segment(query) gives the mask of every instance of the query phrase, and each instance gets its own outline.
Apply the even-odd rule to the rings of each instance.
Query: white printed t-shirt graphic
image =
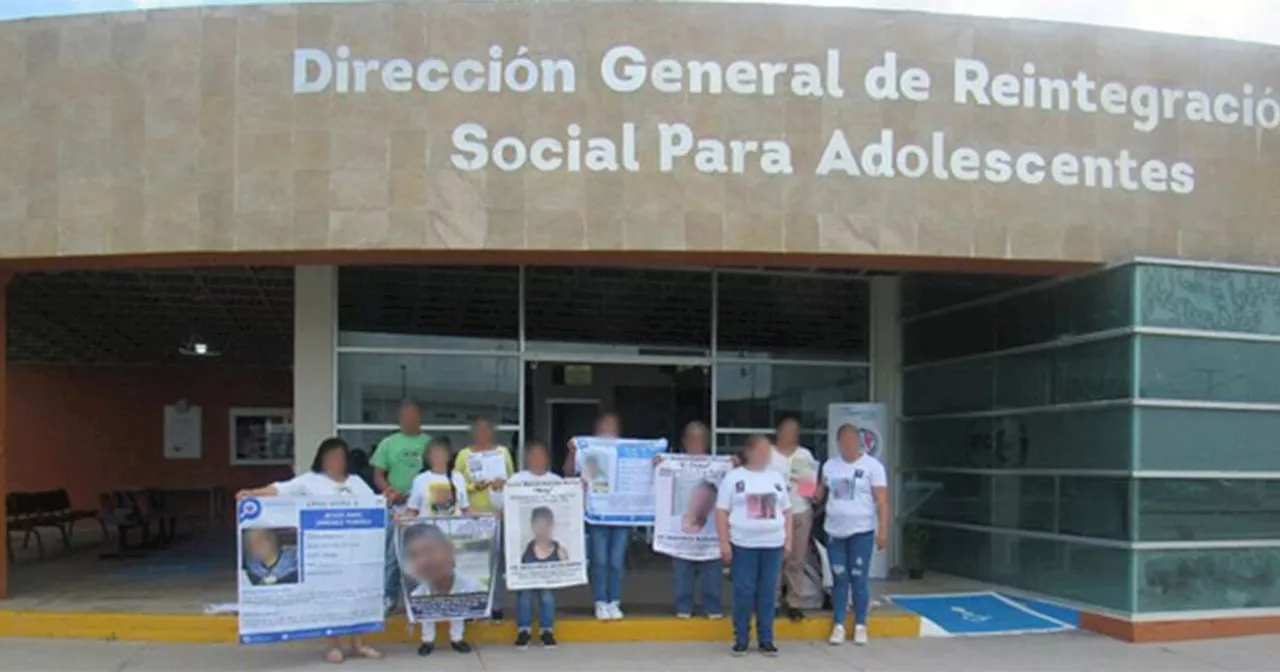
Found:
[[[838,456],[827,460],[822,469],[822,481],[827,490],[826,516],[824,528],[828,535],[840,538],[875,530],[877,525],[876,504],[873,491],[874,487],[887,487],[887,477],[883,465],[875,458],[865,454],[851,464]]]
[[[746,548],[782,548],[786,538],[785,513],[791,509],[792,504],[785,479],[772,469],[755,471],[742,467],[731,470],[725,477],[717,497],[717,509],[729,512],[730,541],[734,545]]]
[[[470,506],[465,481],[460,473],[455,472],[450,476],[429,471],[420,474],[414,478],[406,508],[416,510],[421,517],[446,515],[458,515]],[[448,492],[447,501],[443,501],[439,496]]]

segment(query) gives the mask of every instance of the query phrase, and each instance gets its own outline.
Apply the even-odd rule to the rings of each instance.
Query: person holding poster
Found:
[[[817,491],[818,464],[809,449],[799,444],[800,423],[794,416],[785,416],[778,425],[770,466],[783,477],[788,486],[788,493],[792,503],[791,534],[793,545],[784,560],[781,580],[777,589],[785,599],[788,617],[793,621],[803,620],[802,601],[806,579],[806,567],[813,520],[811,501]]]
[[[833,626],[829,641],[833,645],[843,644],[845,637],[845,618],[851,583],[853,587],[854,615],[854,643],[860,645],[868,643],[867,614],[870,601],[869,578],[873,548],[884,550],[889,523],[889,514],[886,471],[880,461],[865,452],[862,443],[862,432],[854,424],[844,424],[837,431],[839,454],[827,460],[823,467],[821,493],[826,499],[824,528],[828,536],[827,548],[834,577],[832,593],[833,611]]]
[[[490,613],[494,570],[493,562],[498,524],[494,516],[437,517],[399,520],[397,540],[398,559],[410,622],[484,618]]]
[[[360,478],[348,472],[350,450],[345,441],[335,436],[321,442],[309,472],[299,475],[292,479],[259,488],[243,490],[237,493],[237,500],[280,496],[285,497],[324,498],[341,496],[374,498],[375,494]],[[365,643],[361,635],[353,635],[349,642],[351,652],[365,658],[382,658],[381,652]],[[330,663],[342,663],[346,656],[343,638],[333,636],[329,641],[330,647],[325,656]]]
[[[553,633],[555,617],[555,599],[551,588],[566,584],[565,579],[573,580],[576,566],[576,583],[585,583],[581,510],[581,494],[573,483],[568,486],[569,502],[559,501],[564,495],[523,486],[562,483],[562,479],[550,471],[550,451],[542,441],[532,441],[526,444],[524,453],[526,468],[513,476],[508,484],[504,545],[508,546],[504,556],[516,565],[507,569],[507,581],[519,585],[539,583],[546,587],[516,589],[516,616],[518,632],[514,645],[519,649],[526,649],[531,641],[534,604],[538,604],[541,645],[553,649],[557,643]]]
[[[382,439],[377,445],[370,459],[375,485],[388,501],[394,514],[402,514],[414,478],[422,471],[423,460],[430,437],[422,431],[421,408],[415,401],[405,400],[399,404],[397,411],[398,431]],[[395,545],[395,527],[389,524],[387,531],[384,576],[385,585],[384,602],[388,611],[394,608],[400,593],[400,584]]]
[[[653,548],[657,552],[672,556],[674,574],[675,610],[678,618],[692,618],[695,588],[700,584],[703,609],[709,619],[721,619],[722,574],[715,518],[715,506],[720,483],[732,465],[729,457],[716,457],[709,455],[709,431],[703,423],[695,421],[686,426],[682,434],[683,455],[656,455],[655,494],[655,530]]]
[[[768,438],[753,434],[747,441],[743,456],[744,466],[733,469],[724,477],[717,498],[717,523],[722,559],[730,565],[733,590],[732,614],[734,637],[732,652],[735,656],[744,655],[748,648],[751,619],[754,611],[758,649],[767,656],[776,656],[778,651],[774,644],[775,595],[783,557],[792,547],[791,503],[786,479],[770,466],[772,451]]]
[[[454,472],[462,475],[471,510],[474,515],[500,515],[503,504],[502,494],[506,481],[515,470],[511,451],[505,446],[496,444],[494,422],[488,415],[477,415],[471,422],[472,443],[458,452],[454,462]],[[500,622],[504,619],[503,606],[502,580],[499,576],[495,586],[491,621]],[[501,555],[498,560],[498,569],[504,568]]]
[[[436,439],[429,444],[427,454],[428,470],[416,477],[411,488],[405,514],[407,518],[442,516],[446,517],[467,514],[469,507],[465,484],[460,474],[452,471],[451,464],[451,450],[445,441]],[[449,620],[450,648],[459,653],[468,653],[473,650],[464,640],[465,621],[459,617]],[[420,656],[428,656],[433,652],[436,629],[436,620],[424,620],[421,624],[422,643],[417,651]]]
[[[576,437],[569,442],[564,473],[582,475],[586,498],[587,535],[590,546],[590,571],[596,619],[601,620],[618,620],[624,617],[620,604],[626,553],[632,525],[653,523],[653,456],[666,450],[666,440],[619,440],[619,417],[611,411],[598,417],[593,437]]]

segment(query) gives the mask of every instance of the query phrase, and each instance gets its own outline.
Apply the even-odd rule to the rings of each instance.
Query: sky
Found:
[[[753,0],[773,4],[859,7],[924,11],[954,14],[1047,20],[1131,28],[1149,31],[1232,39],[1280,45],[1280,1],[1270,0]],[[206,5],[267,4],[290,2],[333,2],[342,0],[0,0],[0,20],[81,13]],[[745,0],[690,0],[708,2],[741,2]],[[379,0],[345,0],[359,2],[375,2]]]

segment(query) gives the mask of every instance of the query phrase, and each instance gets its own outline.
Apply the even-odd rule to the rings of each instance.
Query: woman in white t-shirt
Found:
[[[754,435],[748,438],[743,457],[744,465],[728,472],[722,482],[717,498],[717,524],[723,560],[730,565],[733,590],[732,616],[735,641],[732,650],[734,655],[744,655],[748,648],[751,617],[755,614],[757,640],[760,651],[768,656],[778,655],[773,639],[773,626],[776,609],[775,596],[784,555],[791,550],[791,505],[787,481],[769,466],[772,455],[771,443],[764,436]]]
[[[452,469],[452,452],[448,443],[443,438],[436,438],[428,444],[426,456],[427,470],[415,477],[412,483],[404,515],[409,519],[424,517],[454,516],[468,514],[470,506],[465,479],[462,475]],[[471,653],[472,647],[464,640],[465,624],[463,618],[449,619],[450,648],[459,653]],[[420,656],[430,655],[434,649],[436,621],[425,619],[421,621],[421,644],[418,650]]]
[[[357,496],[372,497],[376,494],[359,476],[349,473],[350,451],[345,441],[335,436],[323,441],[319,446],[310,471],[290,479],[259,488],[244,490],[237,493],[237,498],[282,496],[294,497]],[[355,635],[350,638],[350,651],[354,654],[366,658],[376,659],[382,657],[381,652],[364,643],[362,636]],[[332,663],[341,663],[345,658],[343,637],[329,638],[330,647],[325,658]]]
[[[863,452],[860,429],[851,424],[844,424],[837,431],[839,454],[827,460],[822,468],[820,496],[826,497],[826,512],[824,528],[828,536],[829,561],[834,577],[832,593],[833,609],[833,626],[829,641],[833,645],[840,645],[845,639],[845,621],[851,583],[853,587],[855,643],[861,645],[867,642],[867,615],[870,598],[868,581],[873,549],[884,550],[888,523],[887,477],[883,465],[875,458]]]

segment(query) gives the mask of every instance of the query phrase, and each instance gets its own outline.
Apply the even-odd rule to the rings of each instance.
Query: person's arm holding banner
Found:
[[[567,452],[563,468],[565,477],[571,477],[577,473],[577,465],[576,461],[578,448],[578,443],[576,437],[567,441]]]
[[[388,480],[390,466],[388,456],[390,449],[386,447],[386,438],[375,447],[375,450],[368,463],[373,467],[373,476],[374,484],[378,491],[384,495],[389,502],[394,504],[403,501],[404,495],[392,488]]]

